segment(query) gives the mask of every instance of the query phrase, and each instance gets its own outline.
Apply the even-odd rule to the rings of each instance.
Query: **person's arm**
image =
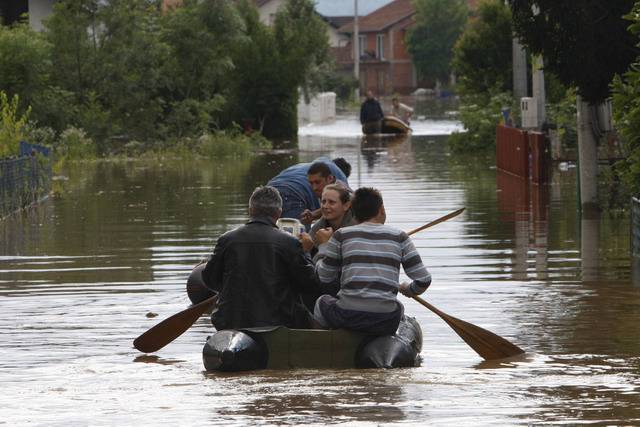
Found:
[[[225,236],[223,234],[218,240],[214,249],[213,253],[210,257],[205,267],[202,272],[202,278],[204,283],[208,288],[218,292],[222,291],[224,263],[223,256],[226,240]]]
[[[413,243],[406,233],[404,233],[404,239],[402,243],[402,255],[401,262],[407,276],[413,280],[412,282],[408,284],[404,283],[400,285],[400,292],[407,296],[413,296],[421,294],[431,285],[431,275],[423,264],[421,258],[416,249]]]
[[[319,219],[322,215],[321,207],[317,209],[312,211],[308,209],[305,210],[300,216],[300,221],[304,224],[310,224],[315,220]]]
[[[336,282],[340,278],[342,260],[341,249],[341,242],[339,238],[334,232],[333,236],[330,229],[321,229],[316,234],[316,241],[318,244],[318,252],[314,258],[316,262],[315,267],[316,274],[320,282],[326,284],[331,284]],[[331,236],[328,241],[325,240],[327,236]]]
[[[363,124],[365,123],[365,107],[364,102],[361,106],[360,111],[360,123]]]

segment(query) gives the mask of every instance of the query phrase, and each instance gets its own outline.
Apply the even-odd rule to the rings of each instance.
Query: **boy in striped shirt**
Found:
[[[328,229],[317,230],[316,237],[319,247],[315,269],[320,282],[328,284],[340,279],[340,290],[335,298],[328,295],[321,296],[316,302],[313,315],[316,326],[324,328],[345,328],[368,334],[381,335],[394,334],[404,313],[404,308],[397,298],[398,291],[409,297],[423,293],[431,283],[431,278],[411,240],[405,232],[385,225],[386,215],[381,194],[373,188],[360,188],[355,193],[352,203],[352,209],[358,225],[342,228],[333,233]],[[401,264],[405,272],[413,281],[409,284],[405,283],[398,284]]]

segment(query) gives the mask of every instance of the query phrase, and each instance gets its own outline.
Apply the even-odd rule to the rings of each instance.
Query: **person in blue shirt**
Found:
[[[337,158],[332,161],[326,157],[320,157],[309,163],[302,163],[291,166],[270,180],[267,185],[274,187],[280,192],[283,202],[281,218],[293,218],[300,219],[305,225],[310,225],[313,220],[321,216],[320,204],[319,200],[326,185],[339,182],[348,187],[347,179],[350,174],[351,166],[344,158]]]

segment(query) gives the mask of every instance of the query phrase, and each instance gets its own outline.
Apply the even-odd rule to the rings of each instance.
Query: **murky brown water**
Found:
[[[445,136],[456,124],[444,122],[415,123],[416,134],[408,139],[362,143],[352,122],[339,122],[333,126],[303,128],[299,152],[279,152],[239,161],[187,163],[172,160],[80,165],[67,171],[66,193],[47,202],[41,208],[0,223],[0,379],[0,425],[148,425],[390,423],[442,425],[518,425],[555,423],[640,424],[640,284],[633,284],[628,253],[628,218],[604,214],[600,220],[581,221],[577,211],[575,168],[555,168],[552,185],[528,191],[516,180],[496,174],[492,159],[453,159],[444,152]],[[352,186],[373,185],[383,190],[390,224],[409,230],[465,205],[467,209],[461,216],[413,237],[435,281],[424,297],[445,312],[487,328],[528,350],[526,359],[500,364],[483,362],[444,322],[413,301],[405,300],[406,311],[420,320],[425,336],[422,367],[389,371],[268,371],[238,374],[204,374],[200,349],[212,327],[204,316],[188,332],[154,356],[144,356],[132,348],[132,339],[160,320],[189,306],[184,283],[193,265],[210,251],[216,235],[243,222],[250,191],[291,163],[310,160],[321,154],[345,156],[353,165]]]

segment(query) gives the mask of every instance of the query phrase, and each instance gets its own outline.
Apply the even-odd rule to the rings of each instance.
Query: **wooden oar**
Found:
[[[510,357],[525,353],[521,348],[501,337],[485,329],[447,314],[438,309],[418,296],[413,296],[412,298],[433,312],[441,318],[475,351],[486,360],[492,360]],[[459,215],[465,208],[460,209],[413,230],[407,233],[408,236]]]
[[[411,297],[436,314],[441,318],[477,353],[486,360],[492,360],[510,357],[525,353],[521,348],[501,337],[485,329],[447,314],[438,309],[418,296]]]
[[[215,304],[217,300],[217,295],[215,295],[178,313],[177,313],[157,324],[136,338],[133,343],[135,348],[142,352],[149,353],[157,351],[173,341],[191,327],[201,315]]]
[[[407,234],[410,235],[416,233],[425,229],[433,226],[457,216],[462,213],[465,209],[466,208],[461,208],[444,216],[430,222],[426,224],[408,232]]]

